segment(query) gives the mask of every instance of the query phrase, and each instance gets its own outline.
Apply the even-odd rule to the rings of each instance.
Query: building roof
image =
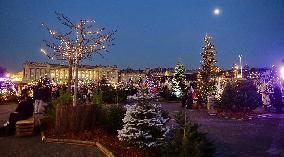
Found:
[[[56,64],[45,62],[44,63],[29,61],[27,61],[22,64],[28,64],[38,66],[45,66],[50,65],[52,67],[57,67],[68,68],[68,65],[64,64]],[[94,65],[96,66],[88,65],[79,65],[79,68],[91,68],[89,69],[94,68],[112,68],[117,69],[117,66],[115,65],[112,66],[108,65]]]

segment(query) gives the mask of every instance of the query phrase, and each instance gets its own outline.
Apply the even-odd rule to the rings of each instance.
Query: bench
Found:
[[[33,116],[32,118],[30,118],[26,120],[21,120],[16,122],[16,135],[17,137],[26,136],[33,135],[34,129],[34,124],[35,120]]]

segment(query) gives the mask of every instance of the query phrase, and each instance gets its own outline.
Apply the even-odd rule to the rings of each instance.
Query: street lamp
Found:
[[[116,102],[118,106],[118,93],[117,84],[114,84],[114,87],[116,91]]]
[[[243,76],[242,69],[242,54],[239,55],[240,66],[241,74],[240,78],[244,77]]]
[[[284,82],[284,64],[280,69],[280,77]]]

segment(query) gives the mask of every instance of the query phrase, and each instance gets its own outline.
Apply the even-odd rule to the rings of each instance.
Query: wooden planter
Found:
[[[79,105],[77,106],[58,106],[56,110],[56,116],[55,127],[58,132],[58,133],[75,132],[79,132],[81,131],[93,129],[95,126],[95,105]]]

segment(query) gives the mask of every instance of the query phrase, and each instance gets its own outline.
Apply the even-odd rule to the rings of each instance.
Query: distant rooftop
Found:
[[[27,61],[23,63],[25,64],[29,64],[39,66],[45,66],[49,65],[53,67],[58,67],[58,66],[66,68],[69,66],[65,64],[56,64],[45,62],[44,63],[31,61]],[[112,66],[108,65],[103,65],[99,64],[101,65],[94,65],[96,66],[88,65],[79,65],[79,68],[117,68],[117,66],[115,65]]]

